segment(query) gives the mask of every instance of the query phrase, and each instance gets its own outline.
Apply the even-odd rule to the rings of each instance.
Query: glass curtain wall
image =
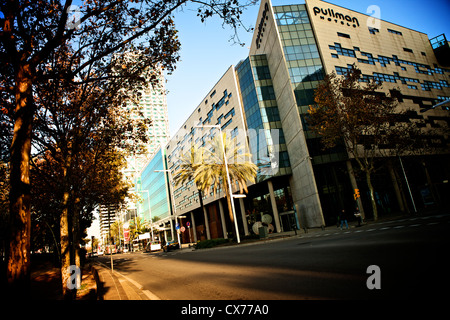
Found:
[[[166,168],[164,154],[164,148],[160,148],[154,155],[152,159],[141,173],[140,182],[138,193],[142,201],[137,206],[139,216],[145,219],[147,223],[153,223],[169,216],[170,214],[170,202],[168,189],[169,187],[167,179],[167,174],[164,172],[155,172],[155,170],[165,170]]]
[[[314,91],[317,87],[320,81],[324,79],[324,70],[305,5],[292,5],[288,6],[280,6],[274,7],[275,16],[284,52],[292,86],[305,133],[310,154],[313,158],[313,164],[319,164],[345,160],[348,156],[343,148],[336,148],[323,151],[320,143],[319,138],[309,131],[306,120],[309,106],[314,104]]]
[[[236,68],[243,102],[245,116],[247,125],[250,151],[253,155],[253,162],[259,166],[257,181],[262,181],[274,176],[291,174],[291,169],[278,109],[267,60],[265,55],[253,55],[238,64]]]

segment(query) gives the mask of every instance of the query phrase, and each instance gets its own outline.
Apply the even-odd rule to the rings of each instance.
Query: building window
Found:
[[[350,40],[350,35],[343,33],[337,32],[337,35],[340,37],[349,38]]]
[[[335,66],[336,72],[339,75],[346,75],[349,70],[349,68],[342,67],[338,66]]]
[[[302,11],[281,12],[276,13],[277,24],[280,26],[290,25],[301,24],[305,24],[309,23],[308,15],[307,14],[306,9],[305,11],[301,10]]]
[[[404,51],[407,52],[413,53],[413,50],[409,48],[403,48]]]
[[[368,29],[370,34],[374,34],[379,33],[379,29],[370,27]]]
[[[387,28],[388,32],[399,35],[402,35],[402,33],[398,31],[390,29],[388,29]]]
[[[339,55],[347,56],[356,58],[355,51],[351,49],[347,49],[342,47],[339,43],[334,43],[334,46],[329,45],[329,49],[334,50],[336,50],[336,53]]]

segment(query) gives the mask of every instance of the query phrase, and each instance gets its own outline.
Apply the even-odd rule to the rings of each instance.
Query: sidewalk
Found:
[[[159,300],[159,298],[147,290],[143,290],[143,287],[134,281],[116,271],[111,272],[109,268],[99,262],[95,262],[93,266],[93,271],[97,284],[97,292],[98,300]]]

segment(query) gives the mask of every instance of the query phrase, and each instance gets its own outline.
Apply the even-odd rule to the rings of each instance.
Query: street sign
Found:
[[[185,230],[186,230],[184,226],[180,228],[181,232],[185,232]]]
[[[190,225],[190,222],[188,222],[190,221],[186,222],[186,225],[189,229]]]
[[[176,223],[176,228],[175,226],[176,230],[178,230],[180,229],[180,224],[178,223]]]

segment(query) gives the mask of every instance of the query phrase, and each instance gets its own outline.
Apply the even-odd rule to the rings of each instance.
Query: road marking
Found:
[[[394,229],[398,229],[406,227],[402,225],[401,225],[399,226],[395,226]]]
[[[390,227],[383,227],[385,228],[380,228],[380,230],[387,230],[392,228]]]
[[[143,293],[147,295],[147,297],[151,300],[161,300],[161,298],[160,298],[156,295],[150,291],[148,290],[142,290]]]

